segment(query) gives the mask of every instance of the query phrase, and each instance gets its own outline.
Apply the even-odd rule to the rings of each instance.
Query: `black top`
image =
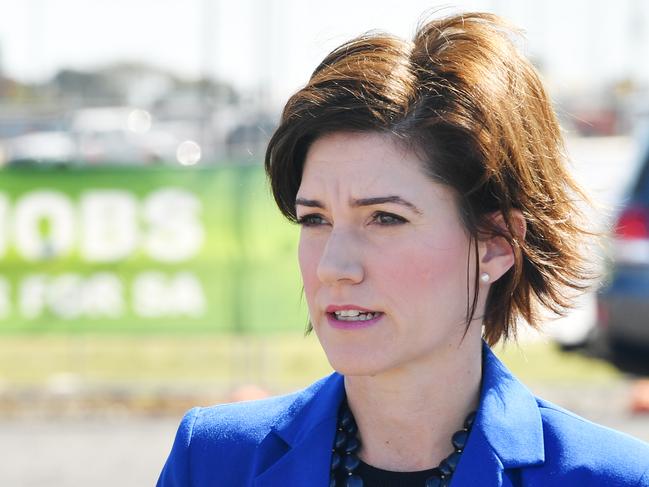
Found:
[[[436,469],[430,469],[421,471],[407,472],[397,472],[380,469],[372,466],[360,461],[359,466],[355,469],[354,473],[363,479],[364,487],[423,487],[427,479],[432,476]],[[346,473],[341,476],[337,477],[337,485],[344,485]]]

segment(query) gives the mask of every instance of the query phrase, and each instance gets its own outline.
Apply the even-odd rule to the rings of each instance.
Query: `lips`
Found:
[[[369,327],[380,321],[384,313],[361,306],[353,304],[346,304],[342,305],[330,305],[326,307],[327,320],[332,327],[347,330],[360,329]],[[357,313],[350,312],[355,310]]]

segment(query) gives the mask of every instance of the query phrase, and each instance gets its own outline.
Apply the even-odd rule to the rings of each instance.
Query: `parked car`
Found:
[[[641,371],[646,374],[649,370],[649,131],[645,139],[645,149],[641,151],[641,159],[640,169],[630,188],[614,227],[611,244],[611,256],[609,272],[604,286],[598,294],[597,301],[597,322],[598,342],[606,347],[613,362],[621,368],[633,372]]]
[[[26,164],[49,165],[66,165],[73,159],[75,152],[75,145],[73,139],[66,131],[35,131],[16,136],[0,141],[0,165],[22,165]]]
[[[574,308],[567,316],[560,318],[553,317],[544,323],[544,331],[563,351],[578,351],[588,347],[596,332],[596,314],[597,309],[595,295],[589,292],[579,296]]]

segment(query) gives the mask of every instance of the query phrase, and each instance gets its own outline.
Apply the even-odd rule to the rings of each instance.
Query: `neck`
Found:
[[[435,467],[454,450],[450,441],[453,433],[461,428],[467,415],[478,407],[482,371],[481,341],[467,335],[458,348],[454,346],[407,366],[370,376],[345,376],[345,388],[349,405],[357,422],[362,447],[358,455],[364,462],[379,468],[396,471],[417,471]]]

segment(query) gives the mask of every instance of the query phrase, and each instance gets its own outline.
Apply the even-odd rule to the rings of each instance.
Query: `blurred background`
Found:
[[[377,28],[410,38],[423,14],[445,6],[437,15],[463,10],[485,10],[502,15],[523,29],[527,40],[521,46],[542,73],[564,128],[571,168],[597,204],[589,214],[594,227],[610,232],[604,246],[585,249],[600,263],[602,279],[567,318],[548,321],[542,333],[523,333],[517,344],[497,348],[497,353],[534,392],[591,419],[649,441],[649,118],[649,3],[641,0],[456,1],[450,6],[427,2],[255,0],[149,0],[97,2],[78,0],[0,0],[0,486],[153,486],[168,453],[182,413],[191,406],[261,397],[299,389],[331,371],[314,337],[303,337],[307,317],[296,260],[297,228],[282,220],[265,184],[262,166],[263,152],[285,102],[331,49],[362,32]]]

